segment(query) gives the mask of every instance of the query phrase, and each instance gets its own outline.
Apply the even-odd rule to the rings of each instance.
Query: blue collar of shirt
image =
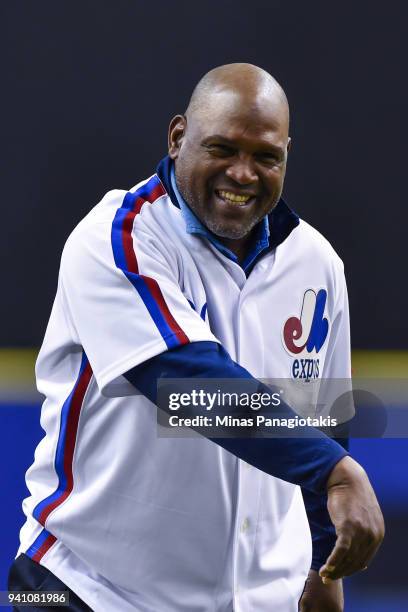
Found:
[[[170,179],[173,190],[178,202],[186,225],[186,229],[188,233],[202,236],[209,240],[217,249],[234,262],[239,263],[238,257],[229,249],[218,240],[216,236],[207,228],[202,223],[197,217],[185,201],[178,189],[173,165],[170,171]],[[245,273],[259,254],[269,246],[269,223],[267,215],[257,226],[257,232],[248,254],[244,261],[239,265],[244,269]]]
[[[289,208],[281,197],[274,210],[257,225],[257,233],[249,253],[244,261],[240,264],[236,255],[218,240],[216,236],[202,224],[182,197],[177,186],[174,170],[174,162],[167,156],[158,164],[157,173],[173,204],[180,209],[186,225],[186,231],[192,234],[201,235],[207,239],[221,252],[230,259],[240,265],[248,276],[255,264],[262,254],[275,248],[284,241],[300,222],[297,214]]]

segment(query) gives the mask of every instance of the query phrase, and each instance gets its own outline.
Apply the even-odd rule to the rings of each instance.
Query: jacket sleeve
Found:
[[[284,437],[210,438],[214,442],[244,461],[267,473],[292,483],[300,485],[316,493],[324,492],[327,479],[336,463],[347,454],[341,446],[317,430],[313,430],[313,434],[304,427],[302,434],[299,427],[295,437]],[[249,379],[256,382],[259,391],[270,392],[269,388],[255,380],[249,372],[233,361],[221,345],[210,342],[197,342],[174,349],[153,358],[127,372],[126,376],[131,383],[153,403],[157,403],[157,383],[162,378],[188,378]],[[280,405],[279,414],[286,414],[288,418],[295,416],[290,407]]]
[[[209,327],[193,309],[179,287],[176,262],[169,249],[156,238],[142,231],[124,236],[120,227],[116,228],[111,219],[91,223],[86,221],[79,225],[67,241],[62,257],[59,282],[68,322],[76,343],[85,350],[100,390],[105,396],[126,396],[136,392],[123,375],[129,369],[163,352],[195,341],[207,341],[218,342]],[[133,242],[124,250],[125,238]]]

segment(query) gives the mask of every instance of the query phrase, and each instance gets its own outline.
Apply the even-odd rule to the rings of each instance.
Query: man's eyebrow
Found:
[[[215,134],[210,136],[203,139],[201,144],[208,144],[214,140],[221,141],[227,144],[235,144],[231,140],[221,135]]]
[[[215,141],[225,144],[232,147],[237,147],[237,142],[219,134],[215,134],[210,136],[203,139],[201,144],[205,146]],[[264,142],[259,144],[261,145],[258,148],[259,153],[271,153],[275,154],[284,155],[286,150],[282,147],[269,143]]]

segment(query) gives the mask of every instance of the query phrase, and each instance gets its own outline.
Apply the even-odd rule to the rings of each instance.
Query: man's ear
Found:
[[[179,153],[180,148],[185,132],[187,121],[185,116],[181,115],[176,115],[171,121],[169,126],[168,137],[168,151],[169,155],[173,160],[177,158]]]
[[[291,147],[291,143],[292,141],[290,137],[288,137],[288,140],[286,148],[287,152],[288,154],[289,152]]]

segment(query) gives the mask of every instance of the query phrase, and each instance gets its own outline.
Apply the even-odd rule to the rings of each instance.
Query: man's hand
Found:
[[[317,571],[310,569],[304,591],[299,604],[299,612],[343,612],[344,608],[344,601],[342,583],[341,579],[324,585]]]
[[[374,492],[363,468],[349,456],[342,459],[334,468],[329,477],[327,485],[328,497],[328,510],[336,531],[337,539],[334,549],[318,572],[325,584],[361,570],[366,569],[380,545],[384,536],[384,524],[383,517]]]

